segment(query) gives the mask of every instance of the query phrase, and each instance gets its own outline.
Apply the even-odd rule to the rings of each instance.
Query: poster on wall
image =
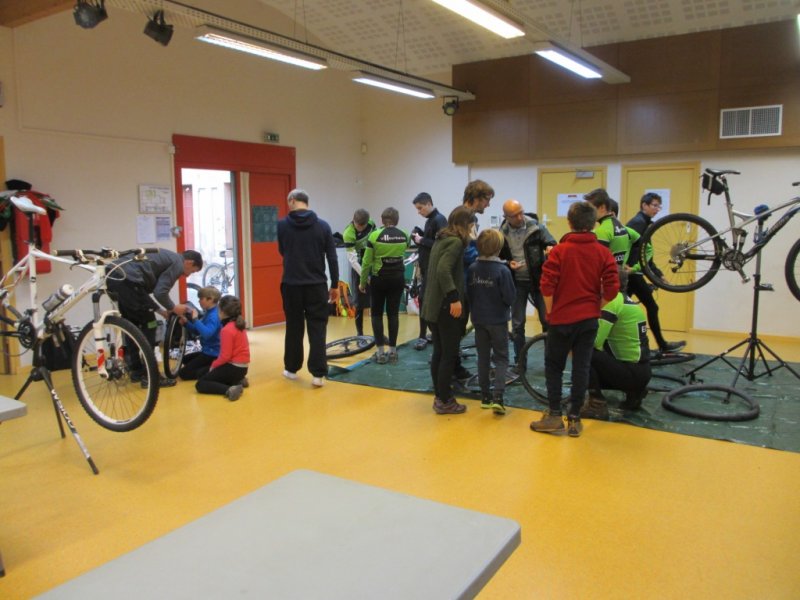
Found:
[[[670,201],[671,189],[646,189],[644,193],[653,193],[660,196],[662,205],[661,209],[652,220],[656,221],[661,218],[670,214]]]
[[[172,199],[171,186],[144,184],[139,185],[139,212],[145,214],[163,214],[172,212]]]
[[[584,200],[582,194],[568,193],[561,193],[557,195],[557,216],[566,217],[570,206],[575,202]]]
[[[172,235],[171,228],[171,218],[168,216],[144,215],[137,216],[137,244],[149,244],[166,241],[170,240]]]

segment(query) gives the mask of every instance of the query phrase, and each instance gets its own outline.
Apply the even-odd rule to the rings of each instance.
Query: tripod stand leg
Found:
[[[15,397],[16,401],[20,399],[32,382],[44,380],[38,367],[33,367],[28,377],[22,387],[17,393]],[[54,401],[53,405],[61,437],[65,438],[65,433],[58,408]]]
[[[48,386],[54,406],[57,412],[67,425],[70,431],[94,474],[100,474],[94,462],[62,403],[58,396],[51,379],[49,371],[44,367],[38,367],[39,374]],[[63,436],[63,427],[62,429],[62,438]],[[59,426],[61,422],[59,418]]]

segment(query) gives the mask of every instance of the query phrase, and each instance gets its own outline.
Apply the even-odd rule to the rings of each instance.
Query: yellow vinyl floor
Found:
[[[313,390],[305,369],[295,383],[282,378],[282,325],[250,332],[253,360],[249,387],[238,402],[196,394],[190,382],[163,390],[155,413],[143,427],[130,433],[113,433],[93,424],[76,401],[67,370],[55,374],[56,385],[101,474],[93,475],[70,434],[62,440],[44,383],[34,383],[21,399],[28,404],[29,416],[0,424],[0,547],[8,574],[0,580],[0,599],[29,598],[136,548],[298,468],[310,469],[419,497],[514,519],[522,526],[522,544],[484,589],[481,599],[575,598],[800,599],[800,454],[648,430],[628,425],[588,421],[580,439],[531,433],[527,426],[539,413],[517,409],[500,418],[486,413],[472,400],[463,416],[436,416],[429,396],[332,382]],[[745,334],[734,338],[691,335],[688,351],[719,353]],[[0,375],[0,393],[13,397],[26,377]],[[770,343],[785,360],[800,360],[798,342]],[[352,333],[353,321],[332,319],[329,340]],[[402,316],[403,340],[416,335],[416,318]],[[441,556],[441,569],[448,569],[448,556]]]

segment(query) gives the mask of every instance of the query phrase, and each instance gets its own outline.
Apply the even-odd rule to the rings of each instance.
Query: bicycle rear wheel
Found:
[[[546,405],[548,401],[545,379],[544,357],[546,338],[546,333],[542,333],[531,338],[525,343],[518,359],[517,369],[520,380],[527,392],[536,400]]]
[[[788,253],[785,268],[785,274],[787,283],[790,290],[797,300],[800,300],[800,239],[798,239],[791,248]]]
[[[167,322],[162,351],[164,373],[169,378],[177,378],[179,372],[186,352],[187,342],[187,333],[186,328],[182,325],[178,316],[171,314]]]
[[[217,263],[212,263],[207,266],[203,276],[203,285],[207,287],[210,286],[219,289],[223,294],[227,294],[230,283],[227,277],[226,270],[224,266]]]
[[[702,287],[714,277],[720,267],[722,256],[722,243],[713,226],[704,219],[693,214],[679,213],[665,217],[646,230],[642,237],[642,248],[652,247],[652,259],[647,261],[646,252],[642,252],[642,269],[645,274],[657,287],[674,292],[688,292]]]
[[[79,334],[72,360],[72,378],[79,401],[90,417],[97,423],[107,429],[119,432],[130,431],[140,426],[150,417],[157,403],[159,374],[155,355],[144,335],[135,325],[122,317],[108,316],[103,325],[103,340],[101,344],[95,340],[92,322],[88,323]],[[131,381],[129,366],[125,359],[127,342],[128,346],[127,352],[138,352],[144,367],[145,388],[139,381]],[[98,370],[98,365],[104,363],[108,376],[103,378]]]

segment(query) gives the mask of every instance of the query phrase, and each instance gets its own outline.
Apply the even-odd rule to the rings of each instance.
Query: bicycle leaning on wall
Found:
[[[42,343],[53,338],[57,344],[66,343],[64,336],[71,334],[65,324],[65,315],[85,297],[91,295],[93,306],[93,319],[83,327],[74,342],[70,368],[74,387],[80,403],[94,421],[109,430],[120,432],[130,431],[142,425],[152,414],[158,399],[158,366],[154,352],[138,327],[120,315],[116,308],[101,311],[100,299],[107,294],[106,281],[109,277],[124,277],[124,272],[111,261],[128,255],[131,260],[146,260],[145,253],[158,252],[157,248],[117,251],[112,249],[59,251],[49,254],[39,250],[33,241],[27,241],[28,252],[0,279],[0,300],[5,311],[0,320],[6,325],[0,335],[16,339],[23,350],[33,350],[32,373],[16,397],[21,396],[31,382],[44,379],[48,385],[58,414],[62,416],[87,457],[91,462],[52,384],[49,372],[44,366]],[[66,284],[40,304],[37,295],[36,259],[43,259],[87,271],[90,277],[76,289]],[[46,212],[26,198],[13,196],[13,192],[0,192],[0,198],[11,202],[28,217],[31,240],[34,215]],[[146,383],[131,381],[126,355],[138,351],[144,366]],[[19,283],[27,279],[29,283],[29,307],[20,310],[11,301]]]
[[[220,290],[223,295],[234,293],[235,264],[232,258],[233,249],[229,248],[220,252],[219,255],[223,260],[223,264],[217,263],[209,263],[204,270],[202,279],[204,287],[214,287]]]

